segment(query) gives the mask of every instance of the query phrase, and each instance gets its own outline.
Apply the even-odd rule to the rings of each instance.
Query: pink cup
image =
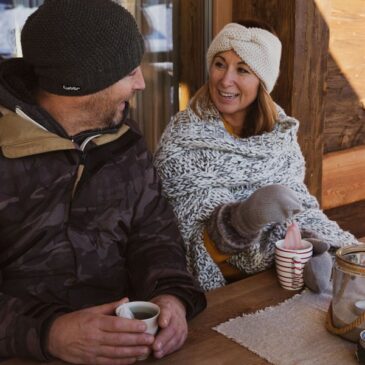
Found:
[[[279,240],[281,241],[276,242],[275,256],[275,260],[276,270],[280,284],[284,289],[291,290],[299,290],[304,287],[303,274],[304,266],[307,261],[312,257],[313,251],[313,247],[311,243],[302,239],[302,248],[297,250],[284,248],[284,240]]]

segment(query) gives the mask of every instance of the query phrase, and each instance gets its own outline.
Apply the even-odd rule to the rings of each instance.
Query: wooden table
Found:
[[[278,283],[274,271],[270,270],[250,277],[218,289],[207,293],[208,308],[189,323],[189,333],[188,338],[184,346],[181,350],[162,359],[158,360],[152,358],[145,361],[145,364],[168,365],[228,365],[245,364],[249,365],[270,364],[247,349],[222,335],[212,329],[215,326],[232,318],[239,316],[243,313],[250,313],[269,306],[275,305],[293,296],[298,291],[290,291],[282,289]]]
[[[207,293],[207,297],[208,305],[206,310],[189,322],[189,333],[188,338],[183,348],[179,351],[160,360],[156,360],[152,358],[147,360],[142,364],[169,365],[266,365],[269,363],[247,349],[222,335],[211,329],[215,326],[232,318],[239,316],[243,313],[251,313],[269,306],[275,305],[285,300],[298,293],[298,291],[289,291],[281,288],[277,280],[274,270],[269,270]],[[358,241],[365,243],[365,236]]]
[[[189,322],[189,333],[187,341],[181,350],[162,359],[158,360],[151,358],[140,364],[173,365],[224,365],[247,364],[251,365],[268,364],[265,360],[213,330],[212,327],[244,313],[250,313],[269,306],[275,305],[294,295],[297,291],[288,291],[281,288],[278,283],[274,272],[270,270],[250,277],[207,293],[208,306],[206,310]],[[38,365],[41,363],[13,359],[3,362],[4,365]],[[51,362],[51,365],[65,365],[64,361]]]

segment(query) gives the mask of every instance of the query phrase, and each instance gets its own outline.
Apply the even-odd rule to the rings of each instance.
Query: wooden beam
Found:
[[[349,231],[357,237],[357,238],[365,236],[365,200],[363,200],[358,202],[344,206],[323,211],[330,219],[335,221],[339,224],[342,229]]]
[[[300,121],[299,142],[306,160],[306,183],[310,192],[321,201],[322,191],[322,174],[323,140],[325,101],[325,83],[327,71],[327,62],[329,43],[329,30],[322,13],[327,7],[328,0],[305,1],[296,0],[295,19],[295,36],[293,58],[293,70],[292,79],[293,85],[291,103],[291,114]]]
[[[180,86],[179,90],[181,95],[183,95],[186,101],[205,83],[205,44],[204,40],[205,28],[205,16],[204,12],[205,8],[205,4],[204,0],[182,0],[178,2],[179,4],[179,23],[178,46],[178,78]],[[180,104],[180,108],[187,106]]]
[[[232,21],[232,0],[213,0],[213,38],[223,27],[223,26]]]
[[[329,209],[346,205],[363,200],[365,200],[365,146],[361,146],[339,151],[325,154],[323,160],[322,204],[323,209]]]

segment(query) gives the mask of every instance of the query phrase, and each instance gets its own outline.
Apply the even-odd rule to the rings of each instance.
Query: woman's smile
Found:
[[[228,100],[226,101],[231,101],[236,98],[241,94],[237,93],[223,91],[218,89],[218,93],[222,98]]]

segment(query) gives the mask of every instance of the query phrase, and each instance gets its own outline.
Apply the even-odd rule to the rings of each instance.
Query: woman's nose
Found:
[[[230,70],[227,70],[224,74],[221,80],[221,84],[224,86],[229,86],[233,84],[233,79],[234,81],[233,74]]]

